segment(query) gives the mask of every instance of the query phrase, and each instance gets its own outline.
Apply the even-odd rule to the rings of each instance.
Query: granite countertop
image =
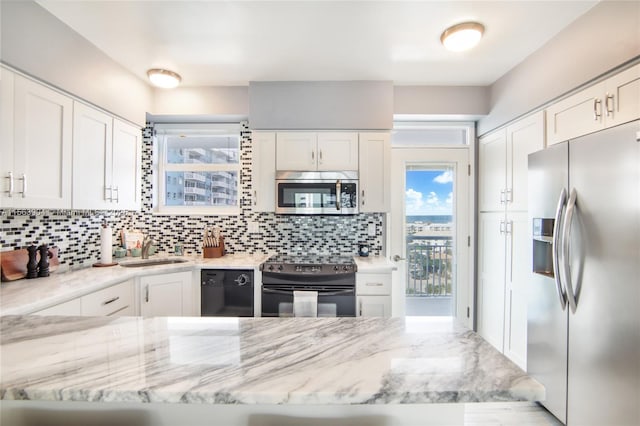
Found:
[[[110,286],[126,280],[146,275],[204,269],[202,268],[255,269],[268,258],[270,254],[240,254],[229,254],[219,258],[204,258],[197,256],[170,257],[185,259],[184,263],[132,268],[126,268],[119,265],[111,267],[86,268],[72,271],[52,273],[49,277],[29,280],[24,279],[11,282],[3,282],[0,286],[0,315],[18,315],[29,314],[73,299]],[[379,255],[365,258],[355,258],[359,272],[389,272],[395,266],[387,259]],[[163,254],[157,254],[149,259],[166,258]],[[135,261],[141,258],[125,258],[126,262]]]
[[[0,397],[5,400],[190,403],[213,404],[398,404],[538,400],[544,400],[544,388],[477,335],[447,318],[215,318],[65,317],[5,316],[0,319],[1,335]]]

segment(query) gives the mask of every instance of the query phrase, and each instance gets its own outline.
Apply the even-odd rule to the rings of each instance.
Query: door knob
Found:
[[[398,262],[396,261],[405,260],[405,258],[398,256],[400,255],[397,255],[397,254],[393,256],[393,261]]]

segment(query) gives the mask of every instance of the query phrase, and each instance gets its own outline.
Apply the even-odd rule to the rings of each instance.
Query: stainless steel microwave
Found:
[[[326,215],[358,214],[358,173],[354,171],[337,172],[333,171],[314,172],[280,171],[276,173],[276,214]]]

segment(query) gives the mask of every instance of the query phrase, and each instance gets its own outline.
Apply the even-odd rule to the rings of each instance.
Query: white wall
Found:
[[[489,88],[476,86],[394,86],[394,105],[393,110],[394,114],[406,114],[431,115],[443,117],[465,116],[468,120],[489,114]]]
[[[490,95],[491,113],[479,121],[477,134],[481,135],[550,101],[640,55],[640,1],[603,1],[590,10],[492,85]]]
[[[0,21],[0,60],[13,67],[109,111],[138,125],[144,125],[146,111],[151,109],[153,98],[153,89],[143,80],[137,77],[112,60],[90,43],[33,1],[0,1],[1,14]]]
[[[249,116],[249,99],[248,86],[217,86],[213,87],[183,87],[169,90],[156,88],[154,105],[151,111],[153,114],[172,115],[178,114],[197,115],[232,115]]]

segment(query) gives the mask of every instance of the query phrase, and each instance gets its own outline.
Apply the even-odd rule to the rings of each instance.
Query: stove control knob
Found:
[[[333,269],[335,270],[333,271],[338,271],[339,268],[338,265],[335,265]]]
[[[282,264],[278,265],[277,269],[279,270],[277,271],[281,271],[283,270],[283,266],[281,265]]]
[[[269,265],[268,268],[269,271],[273,271],[274,267],[273,269],[273,265]]]
[[[346,271],[348,270],[348,266],[344,265],[346,266],[343,266],[343,270]]]

